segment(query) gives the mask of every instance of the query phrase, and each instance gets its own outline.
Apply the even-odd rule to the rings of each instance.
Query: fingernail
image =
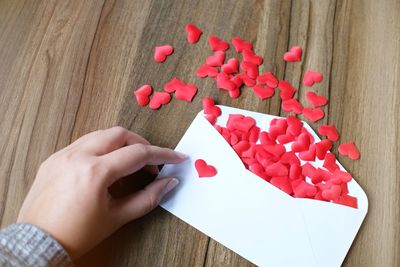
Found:
[[[179,158],[183,159],[187,159],[188,157],[189,156],[181,152],[175,151],[175,152],[178,156]]]
[[[162,193],[162,197],[163,197],[172,190],[179,184],[179,180],[175,178],[172,178],[167,184],[164,189]]]

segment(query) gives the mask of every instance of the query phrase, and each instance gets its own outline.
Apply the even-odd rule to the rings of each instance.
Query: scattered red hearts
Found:
[[[262,100],[269,98],[273,96],[275,92],[273,88],[267,86],[257,85],[256,85],[253,87],[253,91],[255,95],[256,95]]]
[[[175,97],[180,100],[191,102],[197,92],[197,87],[193,84],[187,84],[184,82],[174,77],[172,80],[165,84],[164,89],[166,92],[171,93],[175,93]]]
[[[222,65],[221,70],[223,72],[227,74],[236,73],[238,72],[239,68],[239,63],[238,59],[234,58],[232,58],[228,60],[226,64]]]
[[[216,51],[225,51],[225,50],[229,49],[229,44],[225,41],[222,40],[216,36],[212,35],[210,35],[209,40],[209,44],[211,48],[211,50]]]
[[[296,62],[301,60],[302,54],[302,48],[298,46],[293,46],[289,51],[284,54],[284,60],[288,62]]]
[[[224,64],[225,58],[225,52],[221,51],[217,51],[211,56],[209,56],[206,60],[206,64],[213,67],[214,66],[222,66]]]
[[[320,83],[323,79],[323,77],[321,73],[314,71],[308,70],[304,76],[303,80],[303,84],[306,86],[311,86],[315,83]]]
[[[197,76],[202,78],[209,77],[215,77],[218,73],[218,69],[214,67],[212,67],[206,64],[204,64],[197,69],[196,74]]]
[[[168,45],[162,45],[164,46],[159,46],[155,47],[154,58],[155,61],[159,63],[164,62],[168,56],[172,54],[174,50],[172,46]]]
[[[320,109],[314,109],[306,107],[305,109],[304,107],[302,114],[308,119],[312,122],[315,122],[323,118],[324,116],[324,111]]]
[[[322,125],[318,127],[318,131],[321,135],[325,136],[332,141],[335,142],[339,139],[339,135],[335,126],[333,125]]]
[[[255,54],[252,50],[247,50],[247,49],[242,51],[243,61],[248,62],[250,62],[256,65],[261,65],[263,61],[263,58],[260,56]]]
[[[185,28],[187,33],[187,40],[190,44],[194,44],[198,42],[203,32],[199,29],[193,24],[187,24]]]
[[[245,41],[238,37],[234,37],[231,42],[235,48],[236,52],[240,53],[241,52],[245,50],[253,50],[253,46],[252,43],[248,42]]]
[[[282,81],[279,81],[278,87],[280,90],[280,96],[282,100],[286,100],[291,99],[294,95],[296,91],[292,85],[286,81],[284,80],[280,80]]]
[[[171,98],[170,94],[166,92],[154,92],[154,93],[151,99],[150,98],[149,107],[152,109],[158,109],[163,105],[167,104],[170,102]]]
[[[353,142],[348,142],[340,145],[338,148],[339,153],[344,156],[347,156],[352,159],[355,160],[359,159],[360,155],[360,154]]]
[[[140,106],[145,106],[149,103],[150,99],[149,97],[152,93],[153,90],[151,86],[149,85],[143,85],[134,92],[137,102]]]
[[[315,93],[310,91],[306,93],[306,97],[309,102],[315,107],[318,107],[323,106],[327,104],[328,100],[325,96],[319,95],[318,95]]]
[[[287,112],[292,112],[296,114],[301,114],[303,110],[303,107],[300,102],[296,101],[298,100],[293,98],[291,99],[290,99],[282,101],[282,109]]]
[[[257,82],[264,85],[265,84],[269,86],[270,87],[275,88],[277,87],[279,82],[277,78],[274,76],[272,72],[267,72],[267,73],[259,75],[257,78]]]
[[[195,162],[195,167],[197,171],[199,178],[210,177],[212,177],[216,175],[217,173],[217,171],[215,167],[211,165],[208,165],[205,160],[201,159],[197,159]]]

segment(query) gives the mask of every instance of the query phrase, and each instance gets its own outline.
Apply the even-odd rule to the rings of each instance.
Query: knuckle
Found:
[[[157,207],[158,206],[158,202],[156,197],[152,194],[147,191],[146,190],[147,202],[147,210],[150,211]]]
[[[98,162],[94,160],[88,160],[86,161],[79,164],[81,164],[80,169],[80,175],[85,177],[88,178],[96,178],[96,177],[104,175],[103,169],[101,164]]]
[[[123,127],[119,126],[115,126],[111,128],[112,132],[117,136],[123,137],[122,136],[126,135],[126,134],[128,130]]]
[[[148,146],[140,143],[133,145],[135,146],[135,150],[142,155],[144,156],[142,157],[148,157],[149,153],[149,151]]]

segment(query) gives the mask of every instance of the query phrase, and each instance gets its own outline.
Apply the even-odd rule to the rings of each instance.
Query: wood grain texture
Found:
[[[239,36],[254,43],[256,52],[263,55],[265,62],[260,71],[272,71],[280,78],[284,78],[298,88],[297,95],[302,103],[306,103],[305,94],[310,89],[301,83],[305,71],[309,69],[321,71],[325,80],[311,89],[328,97],[330,102],[324,109],[326,117],[311,127],[326,123],[335,123],[341,134],[341,141],[354,140],[361,151],[361,159],[355,162],[339,156],[339,160],[354,176],[367,193],[370,206],[368,215],[345,261],[344,266],[400,266],[400,252],[400,126],[398,116],[400,108],[400,3],[395,0],[376,1],[372,0],[288,1],[261,0],[237,1],[222,0],[218,1],[144,0],[39,1],[3,0],[0,4],[0,150],[0,205],[1,227],[12,223],[35,175],[39,164],[51,154],[87,132],[120,124],[144,136],[156,145],[171,147],[175,146],[200,108],[203,96],[212,96],[221,104],[277,115],[287,115],[280,108],[280,101],[277,95],[267,101],[259,101],[247,87],[240,98],[232,100],[223,92],[217,91],[212,79],[199,79],[193,74],[210,53],[206,38],[211,33],[227,40]],[[77,266],[254,266],[249,262],[160,208],[146,216],[123,227],[80,260]],[[151,83],[156,90],[161,90],[164,84],[175,76],[198,86],[200,91],[192,103],[174,100],[157,111],[137,107],[131,92],[143,83]],[[152,59],[154,46],[167,43],[173,45],[176,51],[164,64],[157,64]],[[191,21],[205,32],[198,44],[189,46],[185,39],[184,26]],[[303,61],[285,64],[282,59],[283,53],[296,43],[304,48]],[[235,56],[234,51],[230,50],[227,57]],[[333,149],[337,156],[337,144]]]

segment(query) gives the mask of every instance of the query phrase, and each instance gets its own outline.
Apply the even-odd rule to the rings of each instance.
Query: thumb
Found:
[[[148,213],[158,206],[158,205],[164,196],[173,189],[179,184],[179,180],[175,178],[168,177],[155,180],[143,189],[128,196],[120,200],[118,200],[117,209],[118,216],[122,219],[123,223],[133,220],[142,216]]]

